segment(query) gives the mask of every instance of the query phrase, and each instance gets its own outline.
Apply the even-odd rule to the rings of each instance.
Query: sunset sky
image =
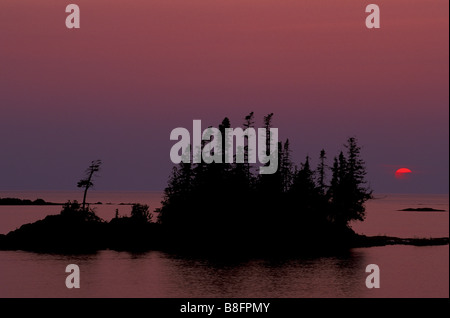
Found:
[[[296,164],[310,154],[314,165],[322,147],[328,152],[329,165],[348,136],[356,136],[363,147],[371,187],[378,193],[449,193],[449,2],[445,0],[341,0],[337,1],[293,0],[72,0],[1,0],[0,9],[0,190],[73,190],[92,159],[103,159],[104,165],[96,184],[96,190],[163,190],[171,170],[169,152],[174,142],[169,139],[170,131],[178,126],[192,129],[193,119],[201,119],[203,126],[216,125],[227,115],[233,127],[240,126],[245,115],[254,110],[259,127],[265,114],[274,112],[274,127],[278,127],[281,140],[289,137]],[[70,30],[65,27],[65,7],[72,2],[81,8],[81,29]],[[379,4],[381,11],[381,29],[367,29],[365,7],[371,3]],[[401,168],[411,169],[408,178],[395,178],[395,172]]]

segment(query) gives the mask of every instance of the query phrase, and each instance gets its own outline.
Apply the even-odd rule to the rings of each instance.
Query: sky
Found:
[[[239,127],[249,112],[254,111],[260,128],[263,116],[272,112],[281,139],[289,138],[295,162],[299,164],[309,154],[314,165],[323,147],[327,152],[329,165],[349,136],[357,136],[367,166],[369,186],[377,193],[449,193],[449,2],[445,0],[377,0],[373,1],[257,0],[72,0],[1,0],[0,6],[0,191],[23,190],[76,190],[76,184],[91,161],[99,158],[104,162],[100,175],[95,182],[95,189],[107,191],[163,190],[171,171],[170,150],[174,143],[169,137],[173,128],[184,127],[191,130],[193,119],[200,119],[204,127],[218,125],[225,116],[230,118],[232,127]],[[65,8],[70,2],[79,5],[81,12],[81,29],[67,29]],[[381,29],[367,29],[365,7],[370,3],[378,4],[381,11]],[[395,178],[395,170],[405,167],[412,171],[407,178]]]

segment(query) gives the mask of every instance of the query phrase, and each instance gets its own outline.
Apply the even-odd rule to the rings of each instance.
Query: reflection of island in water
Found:
[[[254,174],[252,167],[248,162],[248,146],[241,149],[246,159],[244,163],[200,163],[194,164],[187,160],[174,169],[165,190],[161,208],[157,209],[158,219],[154,221],[147,205],[133,204],[130,218],[117,216],[108,222],[103,221],[85,203],[67,202],[59,215],[51,215],[32,224],[27,224],[14,231],[0,237],[0,249],[17,249],[54,252],[95,251],[100,249],[133,250],[164,249],[182,252],[199,251],[210,253],[230,252],[235,253],[318,253],[343,250],[353,247],[377,246],[397,244],[428,245],[448,244],[449,238],[421,239],[398,238],[383,236],[370,237],[356,234],[349,225],[352,221],[363,221],[365,217],[365,202],[372,198],[372,191],[366,186],[365,165],[355,138],[348,138],[344,151],[334,158],[331,168],[327,165],[325,150],[320,151],[319,164],[315,169],[311,168],[309,157],[297,168],[292,161],[288,141],[278,143],[278,170],[273,174]],[[100,166],[101,161],[95,161],[87,171],[87,178],[79,182],[79,186],[85,188],[84,200],[88,189],[92,184],[92,178]],[[253,112],[245,117],[244,127],[253,127]],[[263,118],[266,131],[270,131],[272,114]],[[218,128],[222,131],[230,127],[230,122],[226,117]],[[266,138],[266,149],[269,156],[270,134]]]

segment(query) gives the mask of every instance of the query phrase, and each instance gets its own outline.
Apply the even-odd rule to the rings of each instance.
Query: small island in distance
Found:
[[[398,211],[418,212],[446,212],[446,210],[430,208],[429,207],[425,207],[423,208],[407,208],[399,210]]]
[[[355,247],[381,246],[394,244],[423,245],[449,245],[449,238],[401,238],[382,236],[369,237],[355,233],[349,224],[353,221],[365,221],[365,201],[372,199],[372,190],[367,186],[365,164],[355,137],[350,137],[345,145],[345,150],[334,156],[332,166],[327,165],[325,149],[320,152],[318,166],[313,168],[308,157],[297,167],[292,161],[288,140],[278,143],[278,170],[273,174],[255,174],[253,168],[248,162],[249,151],[247,146],[237,150],[244,152],[245,163],[201,163],[182,162],[172,169],[162,202],[155,221],[148,205],[136,203],[132,205],[131,216],[117,216],[108,222],[101,220],[85,202],[88,189],[93,185],[93,177],[100,168],[101,160],[93,161],[86,172],[86,178],[78,181],[78,187],[84,188],[83,202],[69,201],[64,204],[59,215],[50,215],[43,219],[0,236],[0,249],[66,253],[81,252],[92,252],[103,249],[134,251],[157,249],[182,253],[196,252],[218,254],[297,255],[340,252]],[[253,127],[253,112],[244,118],[243,128]],[[219,126],[219,130],[223,131],[231,126],[229,119],[225,118]],[[269,131],[273,114],[264,117],[264,127]],[[270,136],[266,136],[266,150],[270,153]]]
[[[0,198],[0,205],[62,205],[62,203],[58,203],[48,202],[40,198],[37,198],[37,199],[33,201],[28,199],[10,198]]]

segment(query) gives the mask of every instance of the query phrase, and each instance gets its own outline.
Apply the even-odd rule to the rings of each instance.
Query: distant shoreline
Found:
[[[7,206],[29,206],[29,205],[34,206],[38,206],[57,205],[63,205],[63,203],[60,203],[48,202],[42,199],[38,198],[33,201],[28,199],[11,198],[7,197],[9,198],[0,198],[0,205]]]
[[[437,209],[426,207],[422,208],[407,208],[399,210],[398,211],[415,212],[448,212],[445,210],[441,209]]]
[[[46,201],[40,198],[33,200],[27,199],[11,198],[7,197],[9,198],[0,198],[0,206],[46,206],[57,205],[61,206],[65,204],[63,203],[59,203]],[[133,205],[134,203],[125,202],[117,203],[110,203],[112,202],[103,203],[99,201],[100,202],[91,203],[87,203],[88,207],[90,205],[104,205],[102,204],[109,205]]]
[[[354,247],[372,247],[392,245],[401,245],[424,246],[429,246],[448,245],[450,241],[450,237],[430,238],[402,238],[386,236],[371,236],[357,235],[356,246]],[[357,244],[360,243],[361,245]]]

